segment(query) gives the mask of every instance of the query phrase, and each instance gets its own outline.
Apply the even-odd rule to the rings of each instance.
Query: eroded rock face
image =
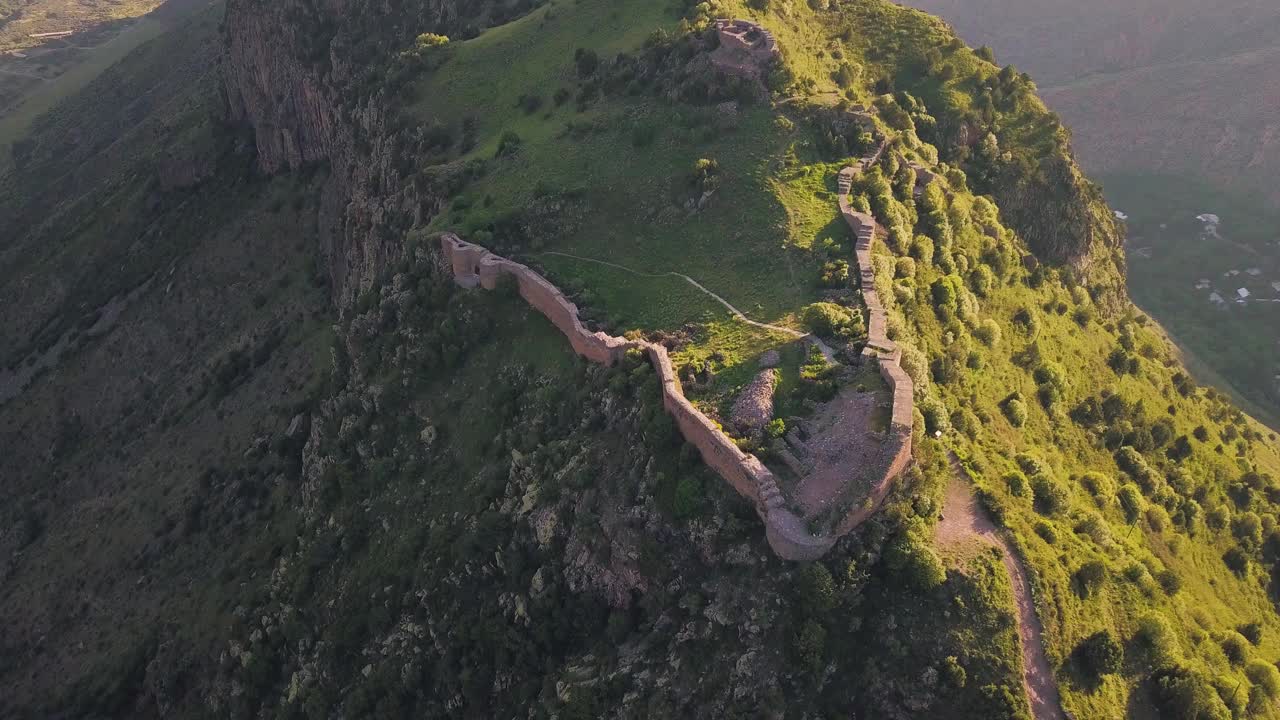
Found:
[[[459,17],[455,0],[392,0],[376,4],[332,0],[318,7],[300,0],[265,3],[260,0],[229,0],[226,13],[223,88],[228,120],[252,127],[260,168],[270,173],[327,163],[330,171],[323,191],[319,227],[336,303],[344,307],[401,253],[405,231],[435,214],[442,204],[438,193],[409,181],[399,168],[416,166],[403,160],[422,154],[421,129],[395,131],[387,122],[389,99],[381,88],[370,93],[355,90],[368,58],[408,44],[416,33],[449,28]],[[378,33],[362,32],[377,24]]]
[[[747,432],[759,431],[769,423],[773,416],[773,399],[778,377],[777,369],[769,368],[758,373],[754,380],[744,389],[735,402],[731,416],[731,421],[735,427]]]

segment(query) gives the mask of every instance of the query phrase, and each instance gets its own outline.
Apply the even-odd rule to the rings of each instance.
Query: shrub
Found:
[[[796,651],[802,661],[813,670],[821,667],[823,657],[825,653],[826,631],[823,624],[812,618],[804,622],[795,641]]]
[[[1028,453],[1020,452],[1015,456],[1015,460],[1022,472],[1032,475],[1041,474],[1047,472],[1047,469],[1042,461],[1037,457]]]
[[[824,264],[822,271],[821,280],[823,286],[830,288],[842,288],[848,285],[850,276],[848,262],[844,260],[836,260]]]
[[[703,192],[709,192],[715,190],[719,183],[719,169],[718,162],[713,159],[701,158],[694,162],[689,178],[691,185]]]
[[[920,411],[925,422],[925,429],[928,436],[933,436],[937,433],[946,433],[950,428],[946,407],[938,400],[930,396],[925,398],[919,405]]]
[[[805,307],[802,312],[802,319],[811,332],[821,336],[834,336],[862,331],[862,324],[860,315],[849,309],[834,303],[824,302],[818,302]]]
[[[961,408],[952,413],[950,419],[952,426],[958,431],[968,437],[974,438],[981,427],[981,422],[975,414],[968,408]]]
[[[417,46],[420,50],[430,48],[443,46],[449,43],[450,39],[446,36],[433,33],[425,33],[417,36]]]
[[[1274,700],[1280,697],[1280,673],[1274,665],[1260,660],[1254,660],[1247,665],[1245,672],[1250,681],[1263,690],[1267,697]]]
[[[1250,641],[1252,645],[1256,646],[1260,645],[1262,638],[1262,625],[1255,621],[1238,626],[1236,631]]]
[[[1176,595],[1182,588],[1182,581],[1180,577],[1176,572],[1167,569],[1161,571],[1156,574],[1156,579],[1165,593],[1170,596]]]
[[[1120,469],[1131,476],[1142,488],[1145,492],[1150,493],[1155,490],[1160,481],[1160,477],[1148,464],[1143,456],[1134,448],[1130,446],[1123,446],[1115,453],[1115,461]]]
[[[1230,720],[1232,715],[1206,675],[1183,665],[1174,665],[1158,670],[1153,676],[1153,694],[1161,717],[1170,720]]]
[[[1163,615],[1156,612],[1149,612],[1138,619],[1138,629],[1134,638],[1148,651],[1153,666],[1159,668],[1171,666],[1182,656],[1174,631],[1168,621]]]
[[[887,567],[897,575],[904,578],[909,585],[921,590],[931,590],[941,585],[946,579],[945,568],[929,543],[912,533],[903,533],[885,550],[885,560]]]
[[[984,345],[990,347],[994,347],[999,344],[1001,337],[1001,333],[999,325],[992,319],[988,318],[979,323],[977,327],[973,330],[973,335]]]
[[[837,600],[834,580],[826,566],[819,562],[814,562],[805,566],[799,571],[798,586],[803,605],[811,614],[820,614],[828,612],[835,607]]]
[[[1057,515],[1066,511],[1069,506],[1069,493],[1067,489],[1061,482],[1046,474],[1038,474],[1031,479],[1031,487],[1036,511],[1046,515]]]
[[[1086,519],[1079,523],[1075,528],[1075,532],[1086,536],[1093,540],[1093,542],[1100,546],[1108,546],[1112,541],[1110,527],[1102,517],[1096,514],[1090,514]]]
[[[1018,497],[1022,497],[1026,495],[1028,487],[1028,482],[1025,475],[1021,472],[1017,471],[1011,471],[1004,475],[1004,480],[1011,494]]]
[[[495,157],[505,157],[514,154],[519,151],[522,141],[519,135],[512,131],[506,131],[501,135],[498,147],[495,153]]]
[[[895,277],[900,278],[913,278],[916,273],[916,260],[910,257],[902,257],[897,259],[895,266]]]
[[[1043,520],[1039,520],[1035,525],[1034,530],[1038,536],[1042,538],[1047,544],[1054,545],[1057,541],[1057,534],[1053,525]]]
[[[767,434],[771,437],[775,438],[779,438],[784,436],[787,430],[784,419],[776,418],[769,422],[765,429]]]
[[[932,240],[926,236],[921,235],[916,237],[911,246],[910,252],[910,256],[922,264],[927,266],[933,264],[934,254],[934,244]]]
[[[580,77],[586,77],[591,75],[596,71],[599,66],[599,56],[594,50],[579,48],[575,51],[574,59],[577,71]]]
[[[900,366],[913,380],[917,392],[924,392],[929,386],[930,382],[928,361],[923,352],[911,345],[899,343],[901,351]]]
[[[1114,484],[1110,477],[1100,472],[1091,471],[1085,473],[1080,479],[1081,484],[1097,502],[1101,507],[1109,503],[1114,492]]]
[[[1008,400],[1004,403],[1002,408],[1005,415],[1012,426],[1020,428],[1025,425],[1028,417],[1028,412],[1025,402],[1017,397]]]
[[[1228,631],[1221,640],[1220,644],[1226,657],[1231,664],[1235,666],[1240,666],[1244,664],[1248,656],[1249,643],[1243,636],[1234,631]]]
[[[1104,675],[1118,673],[1121,669],[1123,658],[1123,650],[1120,644],[1108,630],[1101,630],[1086,638],[1078,647],[1079,657],[1086,671],[1097,678]]]
[[[941,665],[940,673],[947,684],[956,688],[964,688],[967,682],[967,672],[955,656],[947,656]]]
[[[1074,576],[1084,597],[1094,597],[1105,583],[1108,574],[1105,564],[1098,560],[1093,560],[1085,563],[1077,570]]]
[[[697,513],[701,505],[703,494],[702,483],[696,475],[686,474],[680,478],[676,486],[673,507],[675,516],[682,519],[690,517]]]
[[[1243,575],[1247,572],[1249,565],[1249,560],[1247,555],[1238,547],[1232,547],[1224,553],[1223,560],[1229,569],[1238,575]]]
[[[952,276],[943,276],[935,280],[931,286],[931,295],[933,304],[936,310],[945,315],[956,312],[958,305],[958,292]]]
[[[1145,501],[1136,485],[1127,482],[1120,490],[1118,496],[1118,500],[1124,514],[1128,523],[1132,524],[1138,520],[1144,509]]]
[[[1255,512],[1244,512],[1232,519],[1231,524],[1232,535],[1245,547],[1255,548],[1261,545],[1262,539],[1262,525],[1260,517]]]
[[[986,297],[989,293],[994,284],[995,279],[994,274],[991,269],[984,265],[979,265],[969,274],[969,283],[974,293],[981,297]]]

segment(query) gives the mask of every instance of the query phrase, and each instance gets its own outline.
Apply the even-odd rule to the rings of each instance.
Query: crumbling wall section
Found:
[[[496,289],[503,277],[509,276],[517,283],[520,295],[567,337],[576,353],[595,363],[613,367],[628,351],[638,350],[646,355],[659,377],[665,410],[670,414],[683,438],[697,449],[704,462],[742,496],[750,501],[766,525],[766,536],[775,552],[785,559],[801,561],[819,558],[835,543],[835,537],[814,537],[801,521],[787,509],[776,476],[754,456],[743,452],[717,424],[700,411],[686,398],[666,348],[646,341],[635,341],[587,330],[580,320],[577,307],[552,284],[527,266],[500,257],[479,246],[464,241],[454,234],[445,233],[441,238],[441,248],[460,286]]]

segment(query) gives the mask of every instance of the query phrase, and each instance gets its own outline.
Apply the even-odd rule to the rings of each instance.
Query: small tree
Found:
[[[989,318],[982,321],[973,331],[973,335],[984,345],[990,347],[994,347],[999,344],[1001,337],[1000,325],[992,319]]]
[[[1127,482],[1120,490],[1118,496],[1118,500],[1126,518],[1127,522],[1131,524],[1137,521],[1143,512],[1145,505],[1145,501],[1136,485]]]
[[[1123,650],[1121,645],[1108,630],[1100,630],[1087,638],[1079,645],[1079,657],[1085,669],[1097,679],[1104,675],[1118,673],[1121,669],[1123,658]]]
[[[1016,427],[1020,427],[1024,426],[1028,418],[1028,411],[1025,402],[1019,397],[1014,397],[1006,401],[1002,407],[1004,413],[1010,424]]]
[[[1093,560],[1085,563],[1076,571],[1075,576],[1084,597],[1093,597],[1101,589],[1107,578],[1108,573],[1105,564],[1098,560]]]
[[[1220,642],[1225,656],[1232,665],[1239,666],[1243,665],[1248,658],[1249,644],[1243,636],[1236,632],[1232,631],[1228,631]]]
[[[944,566],[929,544],[914,534],[908,532],[901,535],[889,545],[885,552],[885,561],[888,568],[905,579],[908,584],[921,590],[932,590],[945,582],[946,574]]]
[[[957,657],[953,656],[947,656],[941,665],[940,674],[949,685],[956,688],[964,688],[967,682],[967,673],[964,667],[960,663]]]
[[[1260,660],[1254,660],[1249,663],[1245,670],[1247,676],[1255,685],[1261,688],[1268,698],[1273,700],[1280,697],[1280,673],[1274,665]]]

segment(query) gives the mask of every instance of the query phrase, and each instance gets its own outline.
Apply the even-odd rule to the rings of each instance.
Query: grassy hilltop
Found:
[[[68,332],[78,343],[65,361],[0,410],[15,487],[5,487],[1,599],[0,679],[21,691],[0,700],[0,714],[277,716],[586,717],[1028,717],[1010,580],[996,552],[944,551],[933,540],[955,454],[1027,567],[1051,667],[1066,709],[1078,717],[1273,717],[1280,692],[1280,616],[1276,616],[1280,458],[1275,436],[1218,394],[1191,382],[1172,345],[1124,296],[1119,231],[1099,193],[1073,165],[1067,132],[1037,98],[1033,81],[963,46],[939,20],[880,0],[674,4],[633,0],[503,4],[502,23],[447,39],[426,26],[418,42],[374,58],[345,91],[391,103],[391,132],[427,149],[425,158],[396,154],[403,186],[443,204],[403,239],[405,256],[339,314],[321,306],[326,166],[264,180],[248,166],[246,136],[215,121],[219,89],[207,74],[217,18],[204,13],[179,35],[149,44],[35,126],[26,157],[29,182],[6,176],[0,211],[30,229],[5,250],[2,296],[45,313],[5,321],[12,370]],[[777,419],[797,426],[840,391],[880,391],[871,373],[831,373],[790,335],[745,324],[683,274],[761,323],[822,333],[850,364],[866,339],[852,238],[838,211],[836,173],[887,140],[884,158],[854,182],[851,202],[878,219],[874,279],[916,390],[916,463],[882,511],[818,562],[796,566],[771,557],[756,515],[683,444],[660,406],[653,369],[636,360],[608,370],[578,361],[554,329],[512,294],[460,291],[432,255],[434,233],[450,231],[545,271],[600,329],[667,341],[692,401],[720,422],[768,349],[781,351]],[[758,83],[713,71],[707,29],[714,17],[749,17],[776,34],[783,56]],[[80,335],[85,314],[156,275],[153,293],[108,341]],[[159,86],[143,124],[108,99],[137,85]],[[92,114],[119,141],[83,143],[73,158],[58,152]],[[129,386],[103,393],[99,367],[108,356],[131,357]],[[192,170],[170,187],[155,177],[173,159]],[[744,437],[741,444],[778,468],[772,444]],[[58,438],[52,450],[18,441],[37,433]],[[917,168],[936,177],[917,196]]]
[[[406,114],[442,133],[469,133],[452,163],[484,162],[483,176],[462,185],[449,209],[432,223],[544,267],[612,330],[677,331],[693,322],[700,330],[682,352],[689,357],[715,357],[724,382],[741,385],[772,337],[740,342],[745,330],[714,303],[669,278],[655,279],[545,253],[552,251],[613,262],[648,274],[688,273],[758,320],[799,326],[802,306],[823,296],[822,266],[849,260],[850,240],[835,211],[834,174],[856,151],[831,149],[822,119],[840,103],[873,106],[896,151],[940,171],[946,189],[913,201],[896,160],[855,187],[891,234],[876,263],[883,297],[894,298],[894,330],[915,376],[926,435],[943,430],[943,440],[926,442],[920,459],[925,474],[943,474],[943,449],[955,449],[980,479],[980,491],[1034,569],[1039,609],[1068,706],[1081,717],[1119,717],[1150,703],[1153,675],[1178,678],[1213,705],[1228,703],[1265,709],[1269,684],[1248,663],[1278,659],[1266,537],[1276,528],[1270,497],[1279,466],[1273,434],[1190,381],[1167,340],[1114,289],[1117,247],[1093,239],[1114,237],[1105,205],[1089,186],[1025,183],[1042,191],[1028,207],[1008,187],[1024,158],[1038,165],[1067,150],[1064,134],[1034,95],[1034,85],[957,45],[939,23],[921,14],[874,1],[840,4],[825,12],[787,3],[764,12],[731,2],[693,9],[684,21],[651,5],[581,3],[548,7],[473,40],[422,50],[431,71],[414,84]],[[735,99],[732,88],[705,88],[679,73],[688,32],[719,16],[756,18],[778,36],[787,71],[771,79],[777,103],[744,102],[727,125],[717,103]],[[1057,202],[1081,225],[1083,264],[1023,266],[1029,244]],[[1124,670],[1096,681],[1080,663],[1077,646],[1101,630],[1125,645]],[[700,212],[683,207],[695,162],[704,157],[718,165],[716,193]],[[1257,642],[1237,647],[1238,627],[1263,627]],[[958,127],[993,139],[967,146],[955,141]],[[583,68],[583,49],[600,58],[600,67]],[[1062,246],[1040,240],[1041,258]],[[631,50],[626,62],[611,59],[620,50]]]

